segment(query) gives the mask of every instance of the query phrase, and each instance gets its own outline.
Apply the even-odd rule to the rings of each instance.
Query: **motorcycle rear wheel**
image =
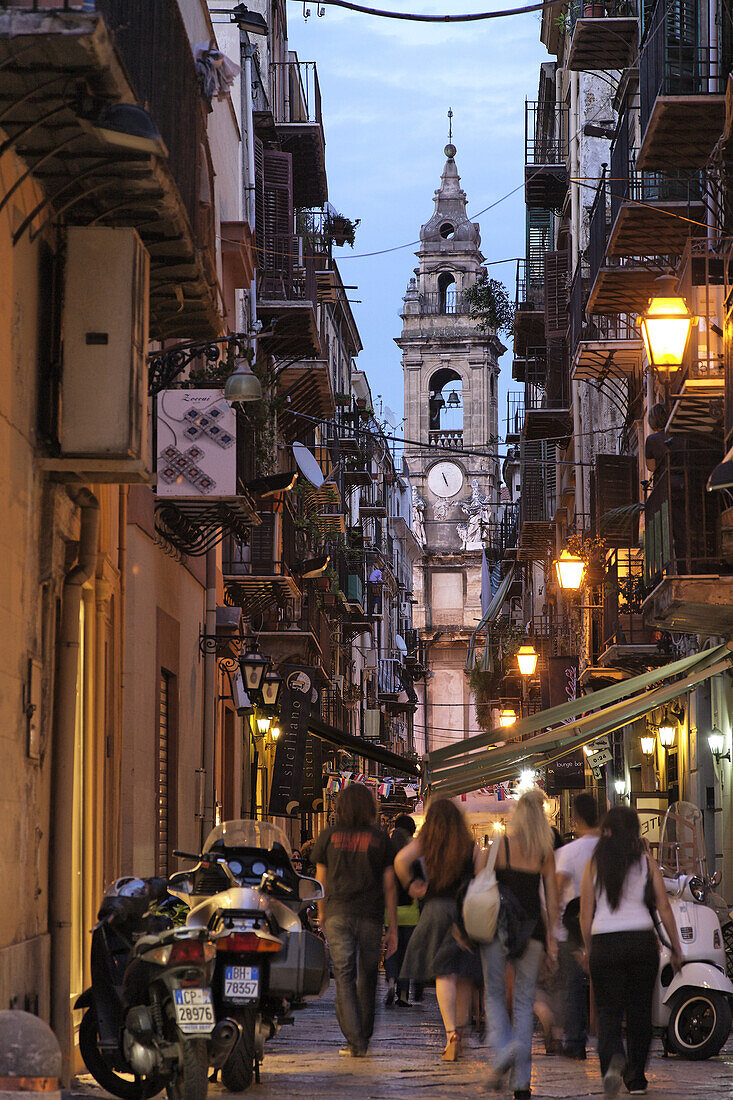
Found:
[[[223,1066],[221,1070],[221,1079],[224,1086],[229,1092],[242,1092],[249,1088],[252,1082],[254,1074],[255,1046],[255,1032],[257,1020],[257,1011],[253,1008],[244,1008],[236,1013],[236,1018],[241,1028],[241,1035]]]
[[[716,991],[683,989],[674,996],[670,1005],[670,1017],[667,1034],[670,1048],[681,1057],[690,1060],[702,1060],[715,1056],[723,1046],[731,1030],[731,1009],[727,999],[722,993]]]
[[[205,1100],[208,1088],[208,1053],[205,1039],[191,1039],[180,1035],[181,1062],[176,1073],[168,1082],[166,1089],[169,1100]]]
[[[161,1092],[164,1086],[164,1080],[154,1075],[145,1078],[122,1075],[109,1065],[99,1047],[98,1023],[94,1009],[89,1007],[82,1018],[79,1030],[79,1046],[82,1057],[89,1072],[101,1087],[122,1100],[147,1100]]]

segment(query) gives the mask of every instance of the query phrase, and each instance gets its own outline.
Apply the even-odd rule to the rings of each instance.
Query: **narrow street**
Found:
[[[351,1100],[392,1100],[399,1097],[429,1097],[433,1100],[473,1097],[480,1093],[489,1072],[486,1048],[473,1037],[463,1059],[456,1064],[443,1064],[440,1059],[443,1037],[434,991],[426,990],[423,1003],[408,1010],[384,1009],[381,983],[376,1031],[369,1055],[363,1060],[343,1058],[338,1053],[343,1041],[335,1020],[333,982],[325,997],[297,1016],[295,1026],[283,1028],[276,1039],[268,1044],[260,1085],[248,1090],[247,1097],[284,1100],[339,1097]],[[675,1058],[663,1059],[660,1041],[655,1040],[649,1066],[649,1096],[673,1100],[709,1100],[716,1097],[730,1097],[733,1068],[733,1039],[729,1039],[723,1055],[704,1063],[686,1062]],[[533,1100],[603,1096],[597,1058],[592,1054],[585,1063],[545,1055],[541,1038],[535,1040],[532,1086]],[[210,1086],[209,1097],[224,1097],[228,1094],[219,1086]]]

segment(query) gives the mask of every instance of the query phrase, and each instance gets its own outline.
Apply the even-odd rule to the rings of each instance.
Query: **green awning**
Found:
[[[324,722],[313,715],[308,721],[308,733],[336,747],[347,750],[354,755],[380,763],[394,772],[420,778],[420,768],[412,761],[406,759],[377,744],[362,739]]]
[[[514,563],[500,582],[496,592],[492,598],[486,613],[482,618],[473,632],[469,641],[466,664],[467,669],[472,670],[474,661],[474,653],[477,634],[488,627],[497,618],[502,606],[506,599],[508,591],[512,582],[514,573]]]
[[[426,759],[428,784],[433,791],[448,795],[463,793],[516,776],[518,768],[546,765],[602,735],[619,728],[708,678],[733,667],[733,653],[722,645],[629,680],[535,715],[512,726],[510,731],[499,729],[451,746],[450,759],[445,760],[445,749],[437,750]],[[511,731],[512,743],[491,751],[486,750],[497,741],[505,741]],[[547,731],[524,741],[514,739],[539,730]],[[464,751],[470,743],[474,743],[470,751]],[[681,679],[671,679],[684,673]]]

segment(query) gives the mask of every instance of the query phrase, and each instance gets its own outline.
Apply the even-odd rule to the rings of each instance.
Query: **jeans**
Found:
[[[507,955],[500,939],[496,938],[489,943],[481,945],[481,955],[485,981],[486,1012],[489,1029],[489,1039],[497,1068],[513,1059],[512,1088],[516,1091],[530,1088],[531,1072],[531,1051],[533,1028],[533,1009],[538,971],[544,948],[542,943],[534,939],[530,940],[523,954],[512,962],[514,970],[513,1009],[511,1022],[506,1007],[506,977]]]
[[[409,992],[409,980],[399,978],[400,972],[410,938],[414,930],[414,926],[410,925],[406,926],[400,925],[398,929],[398,943],[397,950],[385,960],[385,975],[388,980],[396,983],[396,989],[399,997],[403,994],[406,1000]]]
[[[365,1053],[373,1031],[378,970],[381,951],[383,924],[381,920],[354,914],[340,913],[326,918],[325,931],[330,950],[336,986],[336,1015],[339,1026],[350,1047],[357,1053]]]
[[[588,978],[585,972],[576,960],[573,953],[578,947],[574,940],[559,943],[559,961],[564,991],[564,1029],[566,1053],[577,1055],[585,1052],[587,1036]]]
[[[601,1073],[605,1074],[614,1055],[620,1054],[626,1061],[624,1079],[628,1087],[646,1085],[645,1069],[652,1036],[652,1002],[659,962],[658,942],[653,930],[599,934],[592,937],[589,964],[598,1016],[598,1044]],[[622,1027],[624,1016],[626,1021],[627,1052],[623,1049]]]

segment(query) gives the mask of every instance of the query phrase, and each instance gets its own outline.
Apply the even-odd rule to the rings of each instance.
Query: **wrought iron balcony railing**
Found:
[[[552,102],[525,101],[525,164],[537,166],[546,165],[564,165],[568,157],[568,125],[569,109],[563,105]]]

